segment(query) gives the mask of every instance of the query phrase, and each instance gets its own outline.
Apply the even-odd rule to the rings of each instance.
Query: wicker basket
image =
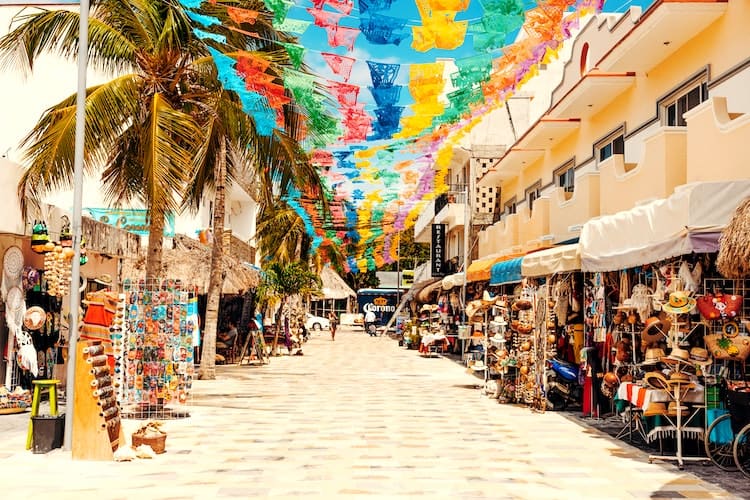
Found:
[[[135,448],[144,444],[150,446],[155,454],[161,454],[165,452],[165,447],[167,434],[166,433],[156,436],[147,436],[137,433],[132,433],[132,446]]]

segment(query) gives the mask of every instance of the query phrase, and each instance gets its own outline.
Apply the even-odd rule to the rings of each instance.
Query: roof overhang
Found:
[[[530,150],[550,149],[566,138],[572,133],[580,128],[580,119],[576,118],[562,119],[555,119],[544,117],[539,120],[531,127],[527,133],[522,136],[516,144],[517,147]]]
[[[598,68],[609,72],[626,71],[646,72],[667,58],[687,42],[709,26],[727,11],[727,0],[663,0],[644,13],[638,23],[613,47],[605,54],[597,64]]]
[[[582,119],[587,118],[603,109],[618,96],[635,83],[635,73],[631,72],[621,73],[607,73],[593,70],[587,74],[557,102],[553,106],[547,114],[548,118],[561,120],[562,119],[575,118]]]
[[[513,147],[500,159],[496,162],[478,182],[478,186],[494,186],[502,181],[514,178],[524,169],[542,158],[545,153],[545,149],[524,149]]]

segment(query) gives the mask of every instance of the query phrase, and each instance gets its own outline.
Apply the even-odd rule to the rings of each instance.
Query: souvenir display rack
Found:
[[[186,408],[190,405],[190,392],[194,375],[194,347],[198,333],[198,322],[197,311],[190,305],[197,295],[195,287],[186,285],[181,279],[163,279],[151,281],[126,279],[123,283],[124,295],[124,309],[122,356],[124,366],[123,375],[124,384],[122,406],[126,416],[137,418],[153,418],[166,419],[187,416]]]
[[[72,458],[87,460],[112,460],[114,452],[121,445],[126,445],[122,430],[119,407],[116,399],[112,376],[104,346],[97,342],[81,341],[77,344],[76,363],[75,390],[74,394],[75,400],[72,428],[74,436],[72,447]]]

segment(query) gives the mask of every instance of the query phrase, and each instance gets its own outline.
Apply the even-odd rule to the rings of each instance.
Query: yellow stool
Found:
[[[33,418],[38,416],[42,392],[48,389],[49,393],[50,413],[51,416],[57,416],[57,385],[61,382],[58,380],[49,379],[45,380],[36,380],[32,381],[34,388],[31,411],[31,416],[28,428],[26,446],[26,450],[31,449],[33,436]]]

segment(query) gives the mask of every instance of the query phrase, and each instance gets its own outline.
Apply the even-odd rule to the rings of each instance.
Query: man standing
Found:
[[[370,336],[377,336],[377,331],[375,324],[377,320],[375,313],[371,309],[366,312],[366,314],[364,319],[365,323],[365,329]]]

